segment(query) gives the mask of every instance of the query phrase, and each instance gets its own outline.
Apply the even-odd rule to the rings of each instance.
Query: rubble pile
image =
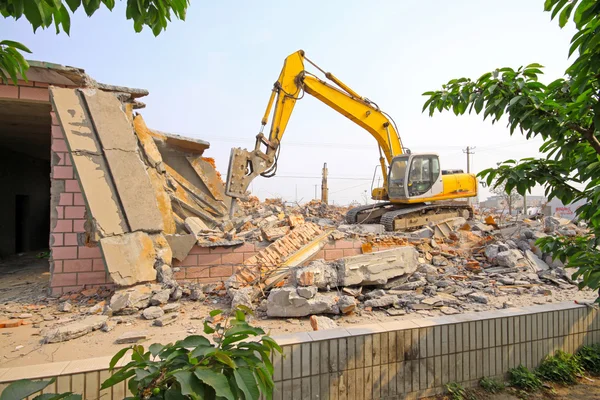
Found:
[[[401,233],[373,234],[374,228],[341,226],[331,235],[338,238],[349,237],[363,239],[362,254],[331,261],[318,260],[291,269],[285,286],[272,289],[257,309],[270,317],[300,317],[319,314],[339,315],[349,313],[361,314],[381,311],[393,316],[415,313],[427,315],[450,314],[514,306],[510,301],[496,302],[496,298],[510,296],[516,299],[524,293],[538,299],[534,303],[553,301],[553,292],[576,290],[576,282],[572,281],[561,262],[542,252],[535,244],[536,240],[549,234],[570,235],[582,234],[583,230],[569,221],[547,216],[543,222],[527,220],[501,230],[492,218],[487,224],[458,218],[449,225],[455,227],[449,232],[437,236],[435,226],[430,227],[431,237]]]

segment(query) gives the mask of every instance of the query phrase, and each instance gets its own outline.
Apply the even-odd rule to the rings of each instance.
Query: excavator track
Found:
[[[384,225],[386,231],[396,231],[396,221],[403,220],[405,227],[397,230],[410,230],[419,228],[427,225],[432,222],[440,221],[449,218],[462,216],[468,219],[473,218],[473,210],[471,206],[463,203],[453,203],[441,204],[438,203],[434,204],[419,204],[390,211],[381,216],[380,223]]]
[[[395,205],[390,202],[384,202],[362,206],[356,207],[348,211],[345,218],[346,222],[350,224],[365,223],[375,223],[379,218],[370,219],[359,221],[359,215],[363,213],[367,215],[367,219],[369,214],[377,212],[388,207],[392,207]]]

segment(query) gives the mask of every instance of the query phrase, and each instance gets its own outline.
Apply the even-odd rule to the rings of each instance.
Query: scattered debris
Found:
[[[316,331],[330,329],[334,329],[339,327],[335,321],[327,317],[321,316],[316,316],[314,315],[310,317],[310,323],[313,330]]]
[[[137,343],[148,338],[148,332],[144,331],[133,331],[129,332],[126,332],[117,338],[116,341],[117,344],[128,344]]]
[[[87,334],[93,331],[101,328],[108,319],[108,316],[97,315],[89,316],[77,321],[71,322],[52,328],[47,329],[41,333],[46,343],[56,343],[71,340]]]

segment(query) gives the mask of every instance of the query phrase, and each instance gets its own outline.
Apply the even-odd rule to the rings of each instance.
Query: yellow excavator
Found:
[[[279,77],[275,83],[262,121],[260,132],[256,137],[255,149],[251,151],[235,148],[231,151],[226,184],[226,194],[233,198],[232,211],[237,198],[246,199],[249,194],[247,190],[252,180],[257,176],[272,177],[276,173],[281,141],[296,102],[306,94],[311,95],[363,128],[375,138],[379,149],[380,157],[379,161],[383,177],[383,187],[372,189],[372,199],[380,202],[350,209],[345,218],[350,224],[382,223],[388,231],[411,230],[438,221],[457,216],[468,218],[472,216],[472,209],[466,201],[450,201],[477,196],[477,181],[475,175],[465,173],[461,170],[442,170],[438,155],[433,153],[414,154],[404,147],[393,119],[379,108],[377,104],[354,91],[332,74],[323,70],[305,56],[304,50],[300,50],[287,57]],[[331,83],[326,82],[305,70],[305,60],[322,73]],[[263,132],[274,105],[272,120],[268,139]]]

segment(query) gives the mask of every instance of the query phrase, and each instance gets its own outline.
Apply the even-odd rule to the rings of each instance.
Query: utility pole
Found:
[[[321,202],[325,204],[328,204],[328,184],[327,180],[328,172],[327,163],[324,163],[324,165],[322,171],[322,175],[321,196]]]
[[[467,156],[467,173],[470,173],[471,171],[470,161],[470,156],[474,154],[473,151],[476,147],[472,147],[466,146],[468,147],[464,150],[463,151]]]
[[[295,186],[295,202],[298,203],[298,198],[297,187],[297,183]]]
[[[318,185],[316,184],[314,185],[315,189],[314,199],[317,200],[317,189]]]

